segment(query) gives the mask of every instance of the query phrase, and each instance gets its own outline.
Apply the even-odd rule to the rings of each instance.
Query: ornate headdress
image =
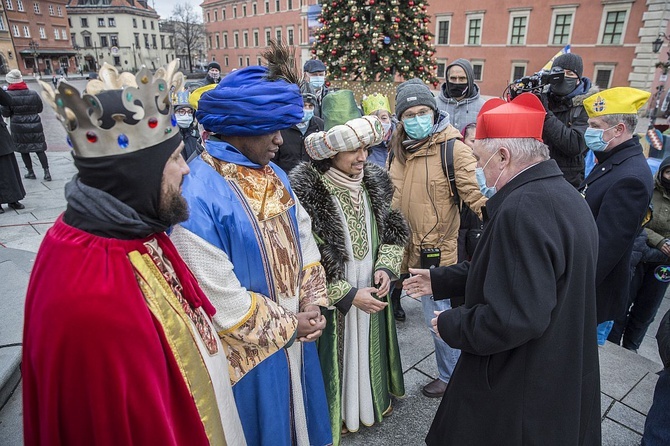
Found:
[[[40,81],[43,91],[42,95],[46,102],[53,108],[68,134],[68,143],[73,149],[76,155],[83,158],[92,158],[125,154],[134,152],[157,145],[172,138],[177,130],[177,124],[170,98],[170,91],[180,91],[184,80],[183,74],[177,70],[178,59],[174,59],[167,67],[158,69],[154,75],[144,66],[134,77],[131,73],[120,73],[112,66],[106,63],[101,68],[98,79],[89,81],[83,95],[74,87],[66,81],[61,82],[55,92],[49,84]]]

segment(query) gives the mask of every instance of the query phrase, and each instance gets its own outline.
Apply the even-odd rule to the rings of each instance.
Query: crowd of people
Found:
[[[552,64],[565,75],[540,93],[521,93],[512,100],[481,99],[469,61],[460,58],[449,65],[437,97],[422,80],[410,79],[398,85],[395,99],[374,92],[357,103],[352,91],[329,88],[323,61],[308,60],[300,77],[286,46],[273,42],[264,55],[267,65],[242,68],[222,77],[215,62],[202,85],[188,92],[175,61],[152,75],[145,67],[133,77],[105,64],[103,79],[89,82],[84,95],[64,80],[56,91],[43,82],[43,97],[65,124],[78,174],[64,187],[68,207],[45,236],[35,261],[27,294],[22,365],[25,444],[298,445],[340,445],[343,437],[392,416],[395,399],[406,395],[396,324],[407,319],[400,299],[420,299],[426,328],[434,341],[437,376],[421,388],[426,397],[443,398],[425,440],[428,445],[495,444],[601,445],[599,347],[607,339],[635,351],[653,320],[670,280],[670,162],[663,162],[654,181],[635,133],[638,111],[650,94],[626,87],[597,91],[583,74],[582,60],[576,53],[559,56]],[[644,445],[668,444],[670,437],[668,368],[657,384]],[[20,180],[14,154],[7,158],[0,144],[0,169]],[[663,360],[668,365],[668,314],[659,330]],[[20,117],[17,99],[0,90],[0,105]],[[19,203],[22,188],[1,188],[3,202]],[[592,152],[598,167],[585,176],[584,156]]]

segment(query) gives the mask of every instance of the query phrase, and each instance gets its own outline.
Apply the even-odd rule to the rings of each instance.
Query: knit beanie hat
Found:
[[[437,105],[435,97],[423,81],[415,78],[404,82],[397,87],[396,102],[395,108],[398,119],[402,119],[402,115],[408,108],[420,105],[425,105],[436,111],[437,109]]]
[[[219,63],[215,61],[213,61],[209,63],[207,69],[208,67],[208,70],[213,68],[218,70],[221,71],[221,68]]]
[[[583,68],[583,64],[582,59],[579,55],[572,53],[567,53],[558,57],[554,60],[552,64],[552,68],[556,67],[560,67],[565,70],[569,70],[574,72],[580,79],[582,76]]]
[[[6,76],[6,82],[9,84],[13,84],[21,82],[23,82],[23,78],[21,72],[17,69],[12,69]]]

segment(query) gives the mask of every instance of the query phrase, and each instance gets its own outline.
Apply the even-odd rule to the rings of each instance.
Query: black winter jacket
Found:
[[[311,159],[307,154],[304,145],[305,138],[309,135],[324,130],[324,120],[315,116],[310,119],[308,127],[304,135],[298,128],[294,125],[287,129],[281,131],[283,142],[273,161],[288,174],[289,172],[302,161],[310,161]]]
[[[39,114],[43,109],[43,103],[38,93],[28,89],[23,90],[8,90],[7,93],[11,96],[12,102],[11,106],[2,106],[1,110],[3,117],[10,117],[10,127],[12,138],[16,147],[16,151],[22,153],[39,152],[46,151],[47,147],[43,128]]]
[[[565,179],[575,187],[578,187],[584,178],[584,156],[587,150],[584,139],[584,133],[588,125],[588,116],[583,106],[583,100],[598,91],[598,87],[591,87],[591,81],[584,76],[581,83],[574,92],[564,97],[553,95],[550,91],[547,95],[548,110],[545,119],[543,131],[543,142],[548,145],[551,158],[556,160],[559,167],[564,174]]]

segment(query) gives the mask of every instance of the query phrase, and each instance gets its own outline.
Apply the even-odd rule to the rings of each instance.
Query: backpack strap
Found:
[[[450,184],[450,187],[452,191],[455,204],[460,210],[460,197],[456,185],[454,167],[454,144],[455,138],[451,138],[445,142],[441,142],[441,159],[442,169]]]

